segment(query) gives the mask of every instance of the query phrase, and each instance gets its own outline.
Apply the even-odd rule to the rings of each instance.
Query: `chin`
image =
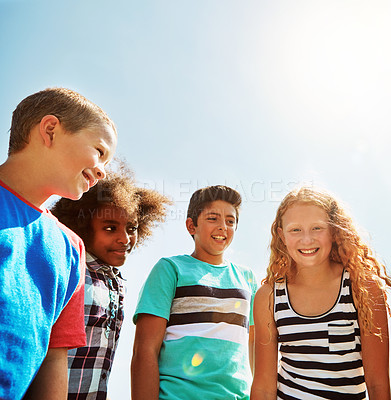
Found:
[[[74,195],[74,197],[70,199],[73,200],[79,200],[82,196],[84,193],[83,191],[82,193],[81,193]]]
[[[78,200],[81,198],[84,193],[83,191],[76,191],[72,192],[71,191],[67,192],[60,193],[56,194],[58,195],[65,198],[72,200]]]
[[[106,263],[109,264],[111,266],[116,267],[120,267],[124,264],[126,260],[125,260],[121,262],[116,261],[118,262]]]
[[[118,260],[119,259],[111,260],[111,262],[106,262],[110,265],[114,267],[119,267],[123,265],[125,263],[126,259],[127,258],[122,258],[124,259]]]

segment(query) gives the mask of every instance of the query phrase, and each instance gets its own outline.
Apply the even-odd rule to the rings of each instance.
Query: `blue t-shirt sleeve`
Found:
[[[136,323],[138,315],[144,313],[161,317],[169,320],[170,312],[173,299],[175,294],[177,283],[177,271],[174,264],[167,259],[161,258],[153,268],[150,273],[140,292],[136,309],[133,318],[133,322]]]

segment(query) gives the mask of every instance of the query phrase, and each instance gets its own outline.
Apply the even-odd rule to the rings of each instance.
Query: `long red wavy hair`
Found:
[[[361,323],[361,329],[363,333],[371,333],[380,335],[377,327],[373,326],[372,315],[373,301],[370,297],[367,288],[368,281],[374,281],[384,293],[385,302],[387,298],[386,287],[391,287],[391,280],[387,273],[385,265],[378,260],[369,246],[361,238],[352,220],[340,202],[327,191],[307,186],[302,186],[292,191],[284,198],[279,207],[274,221],[271,228],[272,239],[270,245],[271,254],[266,278],[262,281],[273,287],[274,283],[285,279],[295,273],[296,264],[288,253],[286,248],[278,233],[278,228],[282,228],[282,218],[288,208],[297,203],[305,203],[314,205],[323,209],[327,214],[333,237],[332,249],[330,253],[330,260],[341,264],[350,273],[353,295]],[[387,305],[388,312],[390,312],[389,306]]]

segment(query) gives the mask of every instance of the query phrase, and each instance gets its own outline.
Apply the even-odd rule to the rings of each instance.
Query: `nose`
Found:
[[[98,180],[104,179],[106,177],[106,173],[103,164],[102,166],[98,166],[94,168],[95,175]]]
[[[222,220],[221,220],[220,224],[219,229],[224,230],[228,229],[227,228],[227,224],[226,221]]]
[[[118,242],[125,245],[128,245],[130,241],[130,236],[126,230],[122,230],[124,231],[120,231],[117,240]]]
[[[312,232],[303,232],[302,240],[303,244],[309,244],[311,243],[313,239],[311,233]]]

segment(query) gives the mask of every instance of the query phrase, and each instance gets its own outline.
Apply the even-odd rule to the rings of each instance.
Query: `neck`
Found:
[[[50,193],[45,193],[45,188],[40,183],[40,179],[41,174],[35,169],[34,162],[30,162],[25,156],[20,157],[18,152],[17,154],[9,157],[4,164],[0,165],[0,179],[19,195],[37,207],[42,209],[45,201],[50,197]]]
[[[296,271],[293,275],[289,280],[293,283],[301,284],[322,285],[326,282],[329,282],[332,277],[339,276],[343,267],[342,265],[334,262],[329,261],[326,263],[321,265],[313,266],[308,267],[296,266]]]
[[[213,265],[220,265],[224,264],[224,259],[222,254],[217,255],[205,254],[201,254],[199,251],[195,250],[194,251],[191,255],[192,257],[197,259],[203,262]]]

